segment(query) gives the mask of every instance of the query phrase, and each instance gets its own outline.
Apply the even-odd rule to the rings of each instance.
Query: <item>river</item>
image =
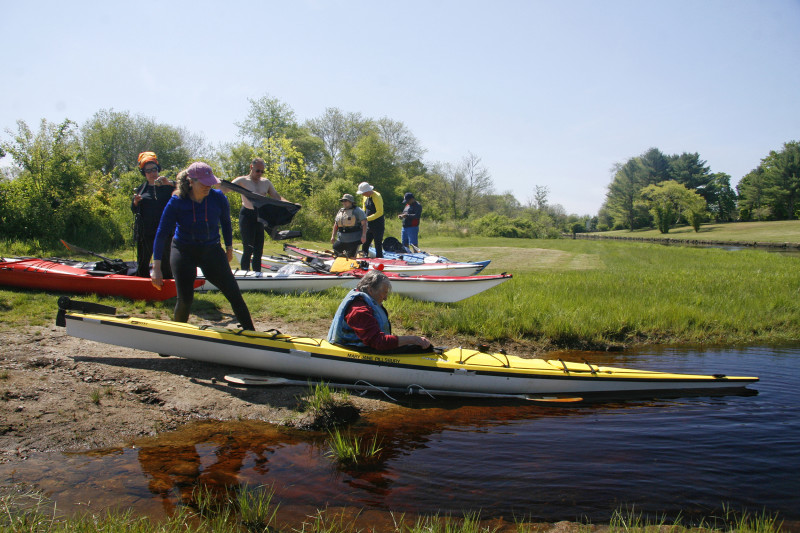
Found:
[[[337,508],[375,512],[461,514],[466,511],[480,511],[481,517],[555,522],[561,520],[607,522],[616,509],[631,508],[658,519],[690,521],[720,515],[725,505],[736,511],[775,512],[788,521],[800,521],[800,420],[797,397],[800,380],[800,346],[703,349],[654,348],[618,354],[562,354],[562,358],[646,369],[696,373],[760,376],[760,381],[741,394],[634,399],[563,405],[504,404],[480,402],[427,402],[368,416],[353,431],[381,441],[380,461],[369,470],[340,469],[327,454],[327,434],[311,434],[254,423],[197,423],[139,446],[66,454],[38,454],[11,470],[0,464],[0,483],[27,482],[44,490],[64,510],[123,506],[151,516],[172,511],[196,486],[229,487],[244,484],[273,486],[284,517],[305,516],[314,509]]]

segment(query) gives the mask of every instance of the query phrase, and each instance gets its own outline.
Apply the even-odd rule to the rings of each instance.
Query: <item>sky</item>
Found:
[[[237,123],[246,119],[251,100],[274,97],[292,108],[299,122],[319,117],[330,107],[376,119],[386,117],[404,123],[426,151],[424,161],[457,164],[471,152],[490,173],[497,193],[511,192],[523,205],[532,198],[536,186],[548,187],[550,204],[560,204],[568,214],[597,214],[613,176],[612,167],[655,147],[667,154],[698,153],[713,172],[729,173],[733,186],[771,152],[800,136],[800,0],[554,0],[236,1],[38,1],[0,0],[0,49],[4,50],[0,74],[0,138],[9,141],[20,119],[36,130],[42,118],[55,123],[68,118],[82,125],[100,110],[128,112],[191,131],[213,146],[238,140]]]

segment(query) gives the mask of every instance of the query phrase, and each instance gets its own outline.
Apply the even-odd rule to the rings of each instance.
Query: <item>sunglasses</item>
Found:
[[[144,170],[145,173],[158,172],[158,167],[148,167],[144,168]]]

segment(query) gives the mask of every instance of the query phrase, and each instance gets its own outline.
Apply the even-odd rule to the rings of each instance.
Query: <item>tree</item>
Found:
[[[670,178],[685,186],[688,189],[695,190],[710,204],[715,203],[714,189],[708,187],[713,178],[706,161],[701,160],[698,153],[683,153],[680,155],[669,156],[670,166]]]
[[[769,216],[771,211],[767,203],[767,196],[766,192],[768,184],[767,177],[763,168],[760,166],[750,172],[741,179],[736,188],[738,193],[740,215],[742,219],[746,221],[753,220],[766,220]]]
[[[550,190],[548,186],[534,185],[534,194],[533,199],[529,199],[528,206],[537,209],[542,210],[547,207]]]
[[[730,185],[730,175],[723,173],[711,174],[711,178],[704,190],[706,194],[701,193],[707,199],[709,211],[717,222],[728,222],[734,220],[736,215],[736,194]]]
[[[118,112],[111,109],[98,111],[81,129],[81,140],[88,168],[118,178],[120,174],[137,168],[138,154],[144,151],[152,151],[157,154],[160,165],[165,169],[176,169],[187,166],[191,159],[200,157],[204,151],[204,142],[201,137],[190,133],[185,129],[158,123],[154,119],[138,115],[131,116],[129,112]]]
[[[271,139],[279,135],[288,136],[291,129],[297,125],[294,112],[289,105],[266,94],[257,100],[249,99],[250,107],[247,117],[243,122],[234,124],[239,128],[239,135],[255,147],[261,145],[262,141]]]
[[[742,178],[737,186],[741,216],[744,220],[791,219],[797,217],[800,209],[800,143],[793,141],[785,143],[781,151],[771,151],[761,162],[758,167]]]
[[[796,218],[800,196],[800,143],[794,141],[785,143],[781,151],[771,151],[767,157],[763,159],[761,165],[764,169],[768,185],[765,192],[769,199],[775,218],[780,219],[791,219]]]
[[[639,156],[644,185],[654,184],[671,179],[671,168],[670,159],[662,153],[659,149],[652,147]]]
[[[493,183],[487,169],[481,165],[481,159],[470,152],[467,156],[463,157],[460,163],[456,166],[449,164],[440,164],[435,167],[437,172],[443,177],[445,202],[450,216],[455,219],[467,218],[484,195],[492,194]]]
[[[83,155],[75,123],[69,120],[56,124],[42,120],[39,131],[34,134],[24,121],[18,121],[18,127],[12,141],[3,143],[3,150],[12,156],[18,171],[15,179],[0,184],[0,218],[5,239],[45,241],[53,244],[58,238],[83,242],[122,243],[122,235],[114,225],[108,203],[108,197],[101,185],[91,184],[83,160]]]
[[[624,164],[618,164],[614,166],[615,174],[606,196],[605,205],[614,218],[615,222],[631,230],[636,229],[638,211],[637,200],[641,189],[646,185],[645,168],[639,158],[631,158]]]
[[[371,122],[363,117],[360,113],[345,113],[337,108],[327,108],[321,117],[309,120],[305,124],[312,134],[320,138],[327,153],[333,171],[341,165],[341,156],[346,145],[351,147],[355,145],[359,139],[368,132],[371,126]]]
[[[661,233],[665,234],[669,232],[670,227],[678,221],[682,215],[686,216],[696,231],[698,231],[706,205],[705,200],[697,193],[688,189],[683,185],[673,180],[669,180],[658,184],[645,187],[640,193],[641,201],[651,212]]]
[[[346,178],[354,185],[363,181],[367,181],[380,192],[387,195],[398,194],[398,189],[400,185],[401,175],[392,147],[373,132],[360,138],[352,149],[347,151],[348,157],[341,163]]]
[[[396,160],[400,164],[409,163],[421,159],[425,152],[414,135],[410,131],[402,122],[393,120],[387,117],[383,117],[377,121],[377,127],[380,137],[386,144],[390,146]]]

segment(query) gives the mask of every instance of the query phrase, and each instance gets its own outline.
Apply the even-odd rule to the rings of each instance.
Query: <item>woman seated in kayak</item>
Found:
[[[378,270],[370,270],[345,297],[338,308],[329,331],[327,340],[331,343],[355,347],[362,350],[382,352],[427,350],[431,347],[430,341],[425,337],[405,335],[397,336],[391,334],[391,326],[386,309],[382,305],[391,290],[391,283],[387,276]],[[407,346],[416,347],[412,350],[408,350]]]

